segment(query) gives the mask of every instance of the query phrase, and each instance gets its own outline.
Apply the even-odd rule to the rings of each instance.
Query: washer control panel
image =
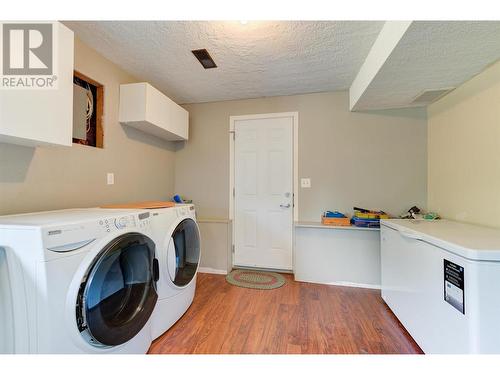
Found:
[[[145,212],[138,215],[139,225],[139,227],[143,229],[147,228],[150,224],[150,214],[149,212]]]
[[[115,229],[119,229],[119,230],[131,227],[136,227],[136,218],[132,215],[127,215],[119,217],[113,218],[108,218],[99,220],[99,226],[104,229],[108,233]]]
[[[136,213],[132,212],[115,213],[113,215],[108,212],[109,216],[99,216],[90,218],[84,221],[48,226],[43,228],[43,237],[45,248],[51,253],[59,253],[77,250],[85,247],[100,238],[121,231],[136,231],[138,230],[151,233],[150,212],[140,212]],[[106,211],[101,211],[106,215]]]
[[[130,223],[130,217],[126,216],[122,216],[124,217],[116,218],[114,220],[114,225],[115,225],[117,229],[123,229],[127,227]]]

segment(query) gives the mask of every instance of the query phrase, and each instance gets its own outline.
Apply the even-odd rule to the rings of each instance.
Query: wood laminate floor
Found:
[[[291,275],[285,275],[288,284],[278,289],[272,290],[257,290],[241,288],[228,284],[222,275],[198,274],[197,291],[192,305],[182,318],[166,333],[152,343],[149,353],[208,353],[212,354],[233,353],[273,353],[277,354],[292,353],[307,353],[311,354],[328,353],[423,353],[382,300],[379,291],[375,290],[295,282]]]

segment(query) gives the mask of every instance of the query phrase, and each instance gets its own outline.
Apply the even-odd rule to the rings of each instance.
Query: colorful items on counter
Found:
[[[420,208],[419,208],[416,206],[412,206],[407,212],[401,215],[400,216],[401,219],[415,219],[420,218],[421,212]]]
[[[432,212],[423,213],[417,206],[412,206],[407,212],[400,215],[401,220],[402,219],[411,219],[422,220],[422,219],[431,221],[434,220],[440,219],[439,214]]]
[[[342,226],[350,226],[351,224],[349,218],[343,214],[337,211],[326,211],[323,215],[321,221],[323,225]]]
[[[368,219],[358,218],[354,215],[351,219],[351,224],[357,227],[374,228],[380,228],[380,219]]]
[[[346,218],[346,216],[342,213],[338,211],[325,211],[323,215],[324,217],[331,218]]]
[[[388,219],[390,216],[383,211],[376,211],[364,209],[362,208],[354,207],[354,215],[350,221],[352,225],[359,227],[376,228],[380,228],[380,219]]]
[[[423,215],[423,217],[424,220],[430,220],[428,221],[436,220],[440,219],[440,215],[434,212],[429,212]]]
[[[184,204],[182,203],[191,204],[192,202],[192,200],[189,200],[184,197],[181,197],[181,196],[177,194],[172,197],[172,201],[179,204]]]
[[[174,195],[172,199],[173,201],[173,202],[181,204],[182,203],[184,203],[183,198],[182,200],[181,196],[176,194],[177,195]]]
[[[350,219],[344,214],[338,211],[325,211],[321,218],[322,225],[341,226],[352,226],[368,228],[380,228],[380,219],[390,219],[390,216],[386,212],[382,211],[369,210],[367,209],[357,207],[353,207],[354,215]],[[413,219],[435,220],[440,218],[438,214],[433,212],[423,213],[421,211],[418,207],[414,206],[399,218]]]
[[[354,216],[350,219],[344,214],[338,211],[328,211],[324,212],[322,216],[321,221],[323,225],[340,226],[350,226],[352,225],[358,227],[376,228],[380,228],[380,219],[388,219],[390,216],[383,211],[376,211],[364,209],[362,208],[354,207]]]

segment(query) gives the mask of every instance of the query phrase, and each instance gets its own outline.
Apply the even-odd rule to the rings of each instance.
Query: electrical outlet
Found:
[[[311,188],[311,179],[309,178],[301,178],[301,188]]]
[[[114,173],[107,173],[107,185],[113,185],[114,183]]]

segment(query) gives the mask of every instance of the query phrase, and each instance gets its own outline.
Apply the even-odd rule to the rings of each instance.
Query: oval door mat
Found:
[[[226,281],[231,284],[237,286],[247,288],[269,290],[278,288],[282,286],[286,283],[285,278],[281,275],[277,273],[273,272],[256,271],[248,270],[232,270],[226,277]]]

